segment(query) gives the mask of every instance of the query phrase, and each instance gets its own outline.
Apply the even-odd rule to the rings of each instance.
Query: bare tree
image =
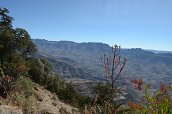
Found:
[[[104,66],[104,71],[106,82],[107,83],[111,85],[111,98],[110,100],[113,105],[113,101],[115,92],[119,91],[119,89],[115,89],[116,84],[117,80],[117,79],[122,78],[124,79],[124,74],[123,76],[122,72],[126,64],[126,58],[122,58],[121,55],[121,47],[116,45],[112,46],[112,53],[113,51],[112,55],[108,56],[105,54],[103,58],[102,56],[102,62]],[[122,84],[120,89],[121,89],[123,84]],[[121,83],[123,83],[122,81]]]
[[[104,87],[103,83],[101,86],[99,82],[98,88],[96,88],[96,94],[94,100],[93,106],[89,107],[86,106],[84,110],[84,114],[120,114],[125,113],[131,111],[130,109],[124,108],[119,108],[124,104],[122,103],[118,103],[114,102],[114,100],[116,93],[119,93],[125,81],[125,76],[123,73],[124,68],[126,64],[126,58],[122,58],[121,55],[121,47],[116,45],[115,44],[112,48],[112,53],[108,56],[105,54],[101,59],[102,62],[104,67],[104,75],[106,80],[106,84]],[[120,81],[120,85],[116,84]],[[100,100],[100,104],[99,102]]]

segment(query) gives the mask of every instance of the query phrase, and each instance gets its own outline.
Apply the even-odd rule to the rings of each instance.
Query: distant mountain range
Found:
[[[156,53],[154,54],[166,53],[172,53],[172,51],[166,51],[158,50],[154,50],[148,49],[150,50],[146,50],[149,51]]]
[[[49,58],[50,62],[53,64],[55,71],[59,73],[66,78],[79,78],[93,80],[99,80],[103,79],[103,66],[101,62],[101,57],[105,54],[109,55],[112,51],[112,49],[109,45],[102,43],[90,43],[92,42],[84,43],[77,43],[69,41],[50,41],[39,39],[33,39],[33,42],[37,45],[39,52],[39,54],[48,58]],[[138,48],[134,49],[122,49],[122,56],[127,58],[127,62],[125,70],[126,76],[129,80],[132,79],[142,79],[147,83],[151,83],[153,88],[157,87],[161,83],[170,83],[172,79],[172,53],[168,52],[168,53],[161,52],[149,50],[145,50]]]

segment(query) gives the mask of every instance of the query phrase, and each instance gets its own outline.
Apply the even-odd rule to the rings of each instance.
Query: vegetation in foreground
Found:
[[[144,114],[172,114],[172,104],[171,91],[171,87],[170,85],[162,84],[160,86],[158,91],[153,94],[150,93],[149,90],[151,86],[149,85],[151,84],[146,84],[144,91],[145,95],[144,96],[141,100],[141,103],[139,104],[137,104],[133,102],[128,102],[128,107],[129,105],[132,110],[134,114],[136,113],[137,114],[137,113]],[[138,87],[140,92],[141,88],[141,84],[137,83],[140,81],[138,80],[133,81],[131,82],[134,83],[137,89]]]
[[[106,58],[108,57],[104,56],[103,61],[104,66],[106,83],[104,84],[98,84],[95,89],[96,93],[93,105],[86,106],[84,110],[84,114],[133,114],[172,114],[172,100],[170,95],[171,89],[170,85],[161,84],[159,89],[156,93],[152,94],[149,92],[150,84],[146,84],[144,92],[145,93],[144,97],[140,100],[140,103],[135,103],[131,101],[127,102],[128,106],[126,106],[123,102],[121,103],[113,100],[119,92],[120,95],[120,89],[122,88],[124,79],[125,79],[122,74],[122,72],[126,63],[125,57],[123,62],[121,62],[120,50],[121,52],[120,47],[115,45],[113,48],[113,57]],[[143,81],[140,79],[138,80],[134,79],[136,80],[131,80],[131,83],[133,83],[138,91],[142,90]],[[117,80],[122,82],[121,83],[121,87],[117,86]]]

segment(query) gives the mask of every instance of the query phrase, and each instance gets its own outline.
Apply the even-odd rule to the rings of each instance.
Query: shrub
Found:
[[[34,88],[34,84],[28,77],[24,77],[23,76],[19,77],[16,81],[16,90],[18,91],[14,92],[15,93],[11,96],[12,102],[13,100],[16,105],[21,107],[25,113],[29,113],[35,110],[36,110],[35,104],[36,98]]]
[[[67,86],[63,89],[61,89],[58,95],[60,99],[72,105],[77,107],[78,106],[78,102],[77,98],[78,94],[77,92],[71,84],[67,84],[69,85],[65,85]]]
[[[12,79],[14,78],[10,77],[12,76],[4,75],[3,69],[0,68],[0,97],[5,98],[7,98],[8,93],[12,90]]]
[[[145,113],[151,113],[158,114],[156,113],[160,114],[158,113],[165,114],[171,114],[172,112],[172,103],[171,98],[169,92],[169,86],[165,85],[166,84],[161,84],[159,89],[160,90],[155,93],[155,94],[151,96],[151,95],[148,90],[149,90],[150,86],[151,85],[147,84],[145,90],[145,99],[144,97],[145,108],[140,112]]]
[[[98,85],[97,85],[93,88],[93,92],[94,94],[98,94],[97,103],[97,104],[102,105],[104,104],[104,101],[108,101],[111,96],[111,88],[110,84],[98,83]]]
[[[163,84],[161,84],[158,91],[152,95],[151,94],[149,91],[150,87],[150,84],[146,84],[145,91],[144,89],[145,95],[142,100],[142,104],[137,105],[139,104],[129,102],[128,105],[132,108],[134,112],[138,112],[142,114],[148,114],[146,113],[150,114],[148,113],[155,114],[171,114],[172,112],[172,101],[169,91],[170,93],[170,86]]]

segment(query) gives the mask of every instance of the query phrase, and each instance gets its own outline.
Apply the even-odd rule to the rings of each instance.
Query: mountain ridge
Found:
[[[32,39],[33,41],[38,40],[43,42],[47,42],[48,40],[48,42],[57,43],[57,42],[64,43],[69,43],[82,44],[89,44],[87,43],[94,44],[103,44],[107,45],[111,47],[109,44],[101,42],[78,42],[67,40],[61,40],[57,41],[53,40],[41,39],[38,38],[34,39],[35,38]],[[142,49],[143,50],[152,52],[156,54],[163,53],[172,53],[172,51],[168,50],[161,50],[157,49],[159,50],[153,49],[146,49],[139,47],[135,47],[137,48],[121,48],[124,49]]]
[[[121,53],[122,57],[126,57],[127,61],[126,68],[124,69],[126,74],[129,79],[133,79],[138,78],[142,79],[147,83],[153,83],[157,88],[160,83],[163,83],[167,81],[170,83],[172,76],[171,78],[172,73],[171,68],[172,70],[172,54],[170,53],[157,53],[139,48],[134,48],[130,49],[122,49]],[[104,54],[111,55],[112,49],[108,44],[100,43],[77,43],[70,41],[50,41],[37,39],[33,39],[33,41],[37,46],[40,54],[45,55],[51,55],[51,57],[56,58],[60,57],[65,58],[67,58],[73,61],[75,61],[81,65],[91,69],[98,72],[98,74],[93,74],[98,76],[94,76],[96,77],[103,77],[103,65],[101,62],[101,57],[105,56],[104,55]],[[92,74],[88,74],[86,75],[90,75]],[[60,68],[60,63],[59,66]],[[81,77],[83,76],[78,76]]]

